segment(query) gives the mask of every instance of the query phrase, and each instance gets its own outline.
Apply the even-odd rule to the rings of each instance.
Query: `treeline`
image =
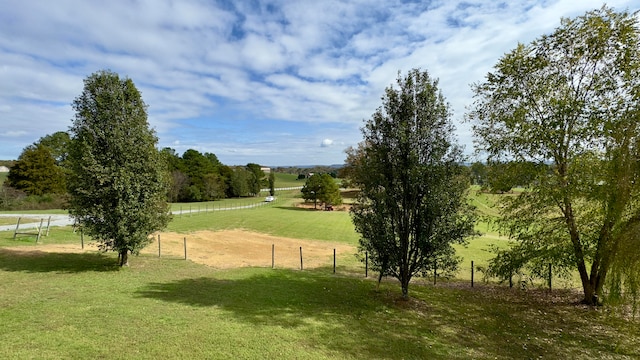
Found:
[[[266,173],[260,165],[252,163],[242,166],[228,166],[221,163],[214,153],[202,153],[192,149],[185,151],[181,156],[171,147],[160,150],[167,167],[167,174],[170,178],[170,185],[167,195],[168,202],[194,202],[218,200],[224,198],[257,196],[262,188],[269,188],[272,196],[275,188],[275,180],[273,172]],[[10,172],[0,188],[0,209],[4,210],[62,208],[66,206],[67,196],[66,178],[68,171],[65,163],[68,153],[68,147],[71,140],[68,133],[61,131],[41,138],[24,149],[16,161],[3,161],[2,165],[10,167]]]
[[[196,150],[190,149],[179,156],[174,149],[165,148],[161,151],[167,161],[168,171],[171,177],[171,187],[168,194],[169,202],[190,202],[209,201],[235,197],[257,196],[262,188],[270,188],[272,193],[274,186],[274,177],[271,171],[268,177],[260,165],[253,163],[249,163],[245,166],[228,166],[221,163],[215,154],[209,153],[201,153]]]
[[[300,166],[277,167],[273,170],[277,173],[289,174],[298,175],[298,180],[306,179],[309,174],[328,174],[334,178],[338,177],[339,169],[335,166],[327,166],[317,165],[315,166],[302,167]]]

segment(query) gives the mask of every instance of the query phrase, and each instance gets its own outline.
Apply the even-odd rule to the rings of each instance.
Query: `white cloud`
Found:
[[[329,147],[333,144],[333,140],[329,139],[324,139],[321,143],[321,147]]]
[[[224,7],[211,2],[177,2],[168,0],[114,1],[99,3],[59,0],[54,6],[36,2],[6,2],[0,15],[0,158],[16,158],[23,147],[44,135],[68,128],[73,114],[70,104],[81,92],[84,78],[99,69],[110,69],[134,80],[149,108],[149,120],[164,145],[197,148],[216,153],[223,162],[278,164],[295,163],[339,163],[345,158],[339,147],[354,145],[360,140],[359,126],[380,106],[384,88],[394,83],[398,72],[417,67],[428,70],[432,76],[440,79],[441,90],[451,104],[455,119],[460,119],[471,100],[470,83],[481,81],[502,54],[514,48],[518,42],[528,42],[558,26],[562,16],[572,17],[601,6],[598,0],[530,0],[498,3],[488,0],[435,2],[371,1],[367,0],[299,2],[285,1],[227,2]],[[607,3],[617,9],[637,10],[640,5],[630,0],[614,0]],[[470,150],[470,131],[465,124],[458,124],[458,134]],[[307,149],[325,136],[334,142],[313,153]]]

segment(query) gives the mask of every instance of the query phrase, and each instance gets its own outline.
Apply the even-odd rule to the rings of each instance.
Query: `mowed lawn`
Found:
[[[531,289],[527,291],[480,283],[471,289],[468,279],[440,282],[435,287],[428,281],[416,281],[410,288],[410,301],[401,300],[398,282],[387,278],[378,290],[372,274],[364,278],[362,264],[353,259],[334,275],[329,267],[305,271],[264,268],[216,269],[177,258],[160,258],[150,255],[132,256],[130,268],[118,268],[114,254],[89,251],[77,253],[45,253],[28,237],[12,240],[12,231],[0,234],[0,359],[37,358],[42,359],[96,358],[105,359],[198,359],[465,359],[598,358],[640,358],[640,321],[623,316],[618,309],[584,307],[576,304],[581,295],[570,290]],[[357,245],[357,238],[347,212],[308,211],[295,206],[296,199],[282,195],[277,202],[259,208],[176,216],[167,230],[187,234],[200,230],[244,229],[278,236],[329,241]],[[488,245],[506,240],[490,234],[470,242],[469,247],[458,251],[464,258],[463,265],[474,259],[489,258]],[[42,242],[80,245],[80,235],[69,228],[56,228]]]

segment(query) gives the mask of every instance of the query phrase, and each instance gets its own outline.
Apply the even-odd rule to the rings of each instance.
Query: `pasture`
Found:
[[[640,356],[640,323],[608,308],[596,309],[575,305],[581,296],[571,289],[549,290],[536,288],[525,291],[479,282],[472,289],[468,280],[469,261],[489,261],[488,245],[507,243],[494,232],[469,242],[469,247],[457,249],[464,258],[459,278],[432,285],[430,279],[417,280],[410,289],[411,301],[401,301],[398,282],[387,278],[377,290],[373,273],[364,278],[364,265],[353,257],[358,239],[346,211],[312,211],[299,207],[295,193],[282,193],[276,202],[253,208],[176,215],[167,230],[160,234],[164,252],[159,258],[157,239],[138,256],[131,258],[130,268],[117,268],[114,254],[95,251],[89,238],[81,250],[80,234],[69,228],[56,228],[37,245],[31,237],[12,239],[12,232],[0,232],[0,358],[30,358],[53,359],[71,358],[138,359],[165,358],[256,359],[271,358],[294,359],[424,359],[635,358]],[[291,248],[295,259],[301,246],[309,266],[300,271],[297,261],[278,263],[271,269],[271,243],[276,245],[276,260],[280,249]],[[332,270],[332,248],[339,249],[336,274]],[[180,239],[187,238],[188,261],[184,260]]]

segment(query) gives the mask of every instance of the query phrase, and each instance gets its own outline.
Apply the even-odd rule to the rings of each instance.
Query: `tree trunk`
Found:
[[[567,228],[568,228],[574,252],[583,289],[584,296],[583,303],[589,305],[593,305],[598,302],[595,296],[595,288],[593,285],[589,276],[584,259],[584,254],[578,230],[576,225],[571,203],[568,198],[564,198],[564,203],[565,205],[563,211]]]
[[[409,283],[409,279],[407,276],[405,280],[404,277],[401,281],[402,291],[402,296],[403,300],[407,300],[409,299],[408,292]]]
[[[122,250],[120,250],[119,254],[120,262],[120,267],[129,266],[128,259],[128,250],[126,249]]]

